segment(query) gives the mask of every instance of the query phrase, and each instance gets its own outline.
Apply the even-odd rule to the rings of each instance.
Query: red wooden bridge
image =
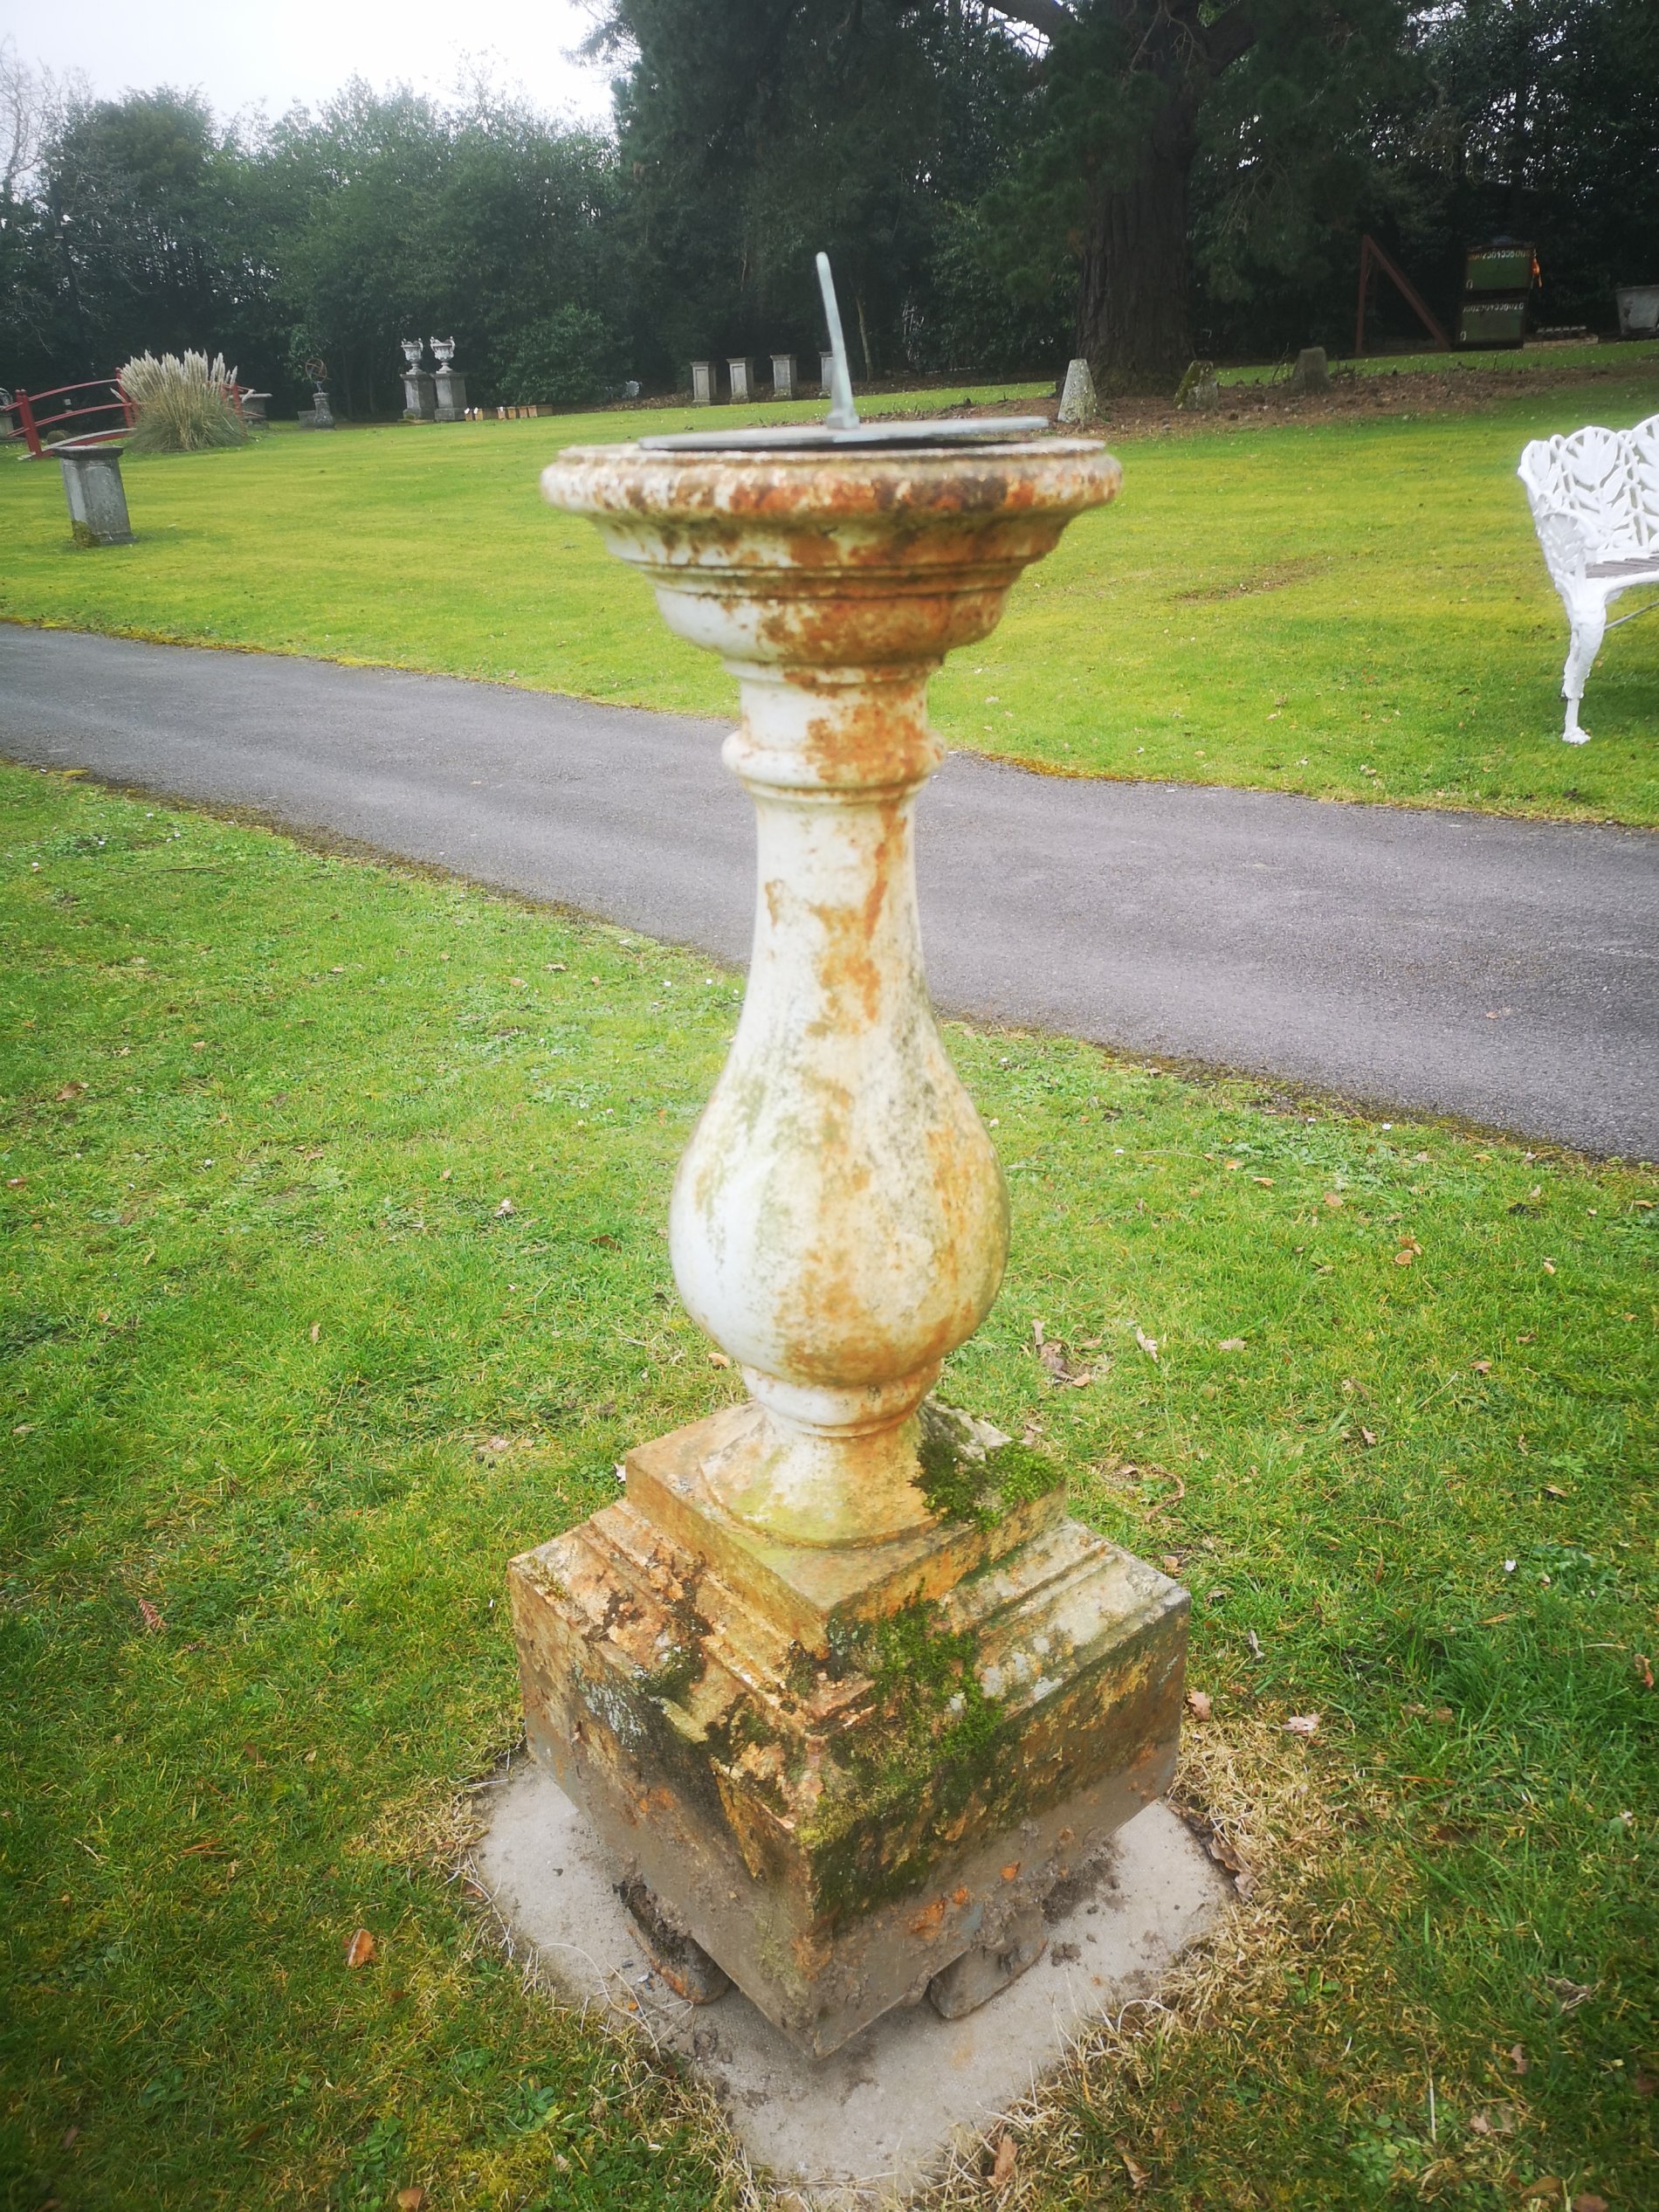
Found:
[[[94,379],[33,393],[18,389],[7,396],[0,391],[0,438],[26,443],[31,457],[41,458],[47,447],[65,437],[79,443],[111,442],[122,437],[135,424],[135,410],[114,377]],[[243,396],[247,388],[237,383],[228,387],[237,416],[243,415]],[[65,431],[63,425],[83,425]]]

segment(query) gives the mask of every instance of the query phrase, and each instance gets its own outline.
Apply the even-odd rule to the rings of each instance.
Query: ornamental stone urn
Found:
[[[1181,1715],[1187,1595],[1171,1581],[1068,1518],[1057,1466],[931,1394],[946,1357],[974,1333],[995,1299],[1008,1247],[1008,1198],[990,1139],[943,1047],[925,988],[912,859],[912,809],[943,750],[926,720],[926,684],[948,651],[988,635],[1020,571],[1050,551],[1072,518],[1113,498],[1121,472],[1098,442],[1072,438],[884,447],[876,431],[825,431],[813,445],[774,431],[713,435],[692,451],[570,448],[541,479],[553,506],[594,520],[610,549],[649,577],[670,628],[718,655],[740,682],[742,718],[723,753],[757,810],[758,884],[749,986],[732,1051],[679,1168],[670,1207],[670,1253],[686,1309],[740,1369],[747,1400],[629,1452],[622,1499],[511,1566],[529,1746],[597,1826],[652,1957],[685,1995],[707,2001],[733,1981],[802,2050],[824,2055],[891,2008],[927,1996],[950,2018],[987,2000],[1043,1952],[1043,1900],[1168,1783]]]

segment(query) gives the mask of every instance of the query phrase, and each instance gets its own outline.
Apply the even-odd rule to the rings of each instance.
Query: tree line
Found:
[[[399,411],[399,338],[454,334],[475,397],[585,404],[632,376],[651,391],[684,388],[690,358],[792,349],[810,358],[822,341],[810,258],[827,246],[839,275],[857,376],[1053,373],[1082,351],[1105,389],[1169,389],[1194,354],[1271,357],[1307,343],[1346,344],[1360,232],[1380,237],[1449,323],[1467,246],[1504,234],[1537,244],[1546,321],[1608,327],[1614,285],[1659,279],[1659,7],[1637,0],[1031,0],[996,6],[976,0],[603,0],[590,44],[614,67],[614,127],[576,129],[488,85],[447,103],[353,81],[317,110],[222,121],[196,93],[159,87],[105,100],[34,79],[10,49],[0,51],[0,383],[38,387],[107,372],[137,350],[223,349],[249,380],[293,400],[322,360],[343,411],[361,417]]]

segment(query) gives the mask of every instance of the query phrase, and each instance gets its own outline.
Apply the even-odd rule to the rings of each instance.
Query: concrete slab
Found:
[[[1093,1879],[1050,1904],[1046,1954],[1010,1988],[968,2017],[947,2023],[926,2003],[886,2016],[827,2060],[803,2057],[735,1988],[712,2006],[690,2007],[650,1969],[614,1885],[617,1877],[586,1820],[545,1771],[526,1760],[491,1794],[490,1828],[474,1857],[478,1877],[517,1941],[537,1953],[549,1981],[574,2002],[603,2004],[684,2055],[714,2091],[751,2160],[815,2208],[888,2205],[934,2176],[957,2143],[966,2147],[1058,2065],[1080,2029],[1153,1991],[1174,1960],[1223,1910],[1229,1886],[1177,1816],[1159,1802],[1123,1827]]]

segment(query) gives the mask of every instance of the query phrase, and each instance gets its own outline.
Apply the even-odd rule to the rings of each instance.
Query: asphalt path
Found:
[[[950,757],[919,803],[919,872],[932,986],[940,1006],[984,1020],[1059,1030],[1155,1058],[1246,1071],[1401,1111],[1423,1109],[1598,1153],[1659,1158],[1659,838],[1641,831],[1325,803],[1278,794],[1049,778],[960,754]],[[0,754],[208,805],[235,805],[298,830],[331,833],[740,962],[749,938],[754,841],[747,803],[718,758],[726,725],[441,678],[0,625]]]

